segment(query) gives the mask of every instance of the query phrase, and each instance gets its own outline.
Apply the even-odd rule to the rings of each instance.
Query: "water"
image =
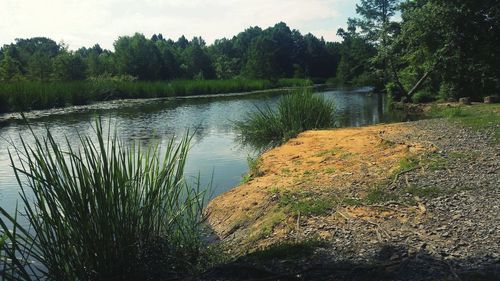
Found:
[[[204,186],[213,181],[213,192],[214,196],[226,191],[239,184],[242,176],[247,170],[247,157],[257,154],[254,148],[240,144],[232,127],[232,121],[242,120],[247,112],[255,109],[255,106],[274,105],[278,100],[281,94],[261,95],[246,96],[169,100],[131,101],[126,102],[103,104],[80,110],[75,110],[56,115],[37,114],[42,117],[30,119],[30,123],[35,134],[41,136],[45,135],[45,128],[49,129],[57,139],[63,141],[66,136],[72,144],[78,145],[78,134],[91,134],[93,121],[97,115],[102,115],[105,127],[110,123],[115,125],[121,138],[127,141],[139,141],[143,143],[154,141],[165,143],[173,136],[182,136],[188,130],[195,133],[186,169],[187,177],[192,179],[200,175]],[[364,91],[326,91],[317,93],[335,101],[340,127],[360,126],[385,122],[402,121],[401,117],[387,113],[384,96],[368,93]],[[12,212],[19,197],[20,190],[11,167],[8,150],[20,144],[20,136],[26,139],[29,145],[33,140],[27,127],[22,121],[9,121],[0,125],[0,206]]]

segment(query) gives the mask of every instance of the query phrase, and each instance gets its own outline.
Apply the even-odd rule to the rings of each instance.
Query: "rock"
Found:
[[[459,99],[459,103],[465,105],[471,105],[471,101],[469,97],[464,97]]]
[[[491,96],[488,96],[484,98],[484,103],[489,104],[495,103],[496,101],[495,97]]]

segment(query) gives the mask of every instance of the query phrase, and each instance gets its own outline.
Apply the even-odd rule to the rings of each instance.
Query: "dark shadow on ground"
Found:
[[[338,280],[342,281],[367,280],[479,280],[500,280],[500,260],[489,257],[476,257],[465,260],[453,259],[438,259],[433,256],[424,248],[416,253],[409,255],[407,249],[389,245],[383,246],[370,262],[357,262],[343,261],[332,254],[325,253],[326,248],[309,243],[307,244],[283,245],[277,246],[258,252],[246,255],[231,263],[218,266],[195,278],[191,278],[186,280],[222,281],[279,280]],[[468,268],[460,267],[464,264],[473,265]]]

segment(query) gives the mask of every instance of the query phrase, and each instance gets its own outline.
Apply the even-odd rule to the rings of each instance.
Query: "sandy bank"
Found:
[[[388,216],[394,216],[394,212],[387,209],[381,209],[374,206],[366,206],[362,203],[375,195],[378,187],[398,174],[405,162],[435,148],[431,144],[417,141],[401,141],[394,137],[412,133],[408,124],[392,124],[357,128],[352,128],[305,132],[285,144],[262,155],[258,167],[250,181],[221,195],[213,200],[208,207],[209,221],[215,232],[224,240],[239,243],[241,249],[249,249],[274,243],[281,240],[298,239],[304,236],[318,236],[322,238],[331,238],[330,232],[321,230],[322,225],[335,224],[337,219],[343,220],[344,216],[360,216],[366,219],[378,219]],[[309,222],[319,227],[313,233],[306,233],[299,227]],[[404,215],[397,217],[401,220],[407,219]],[[418,208],[407,207],[418,213]]]

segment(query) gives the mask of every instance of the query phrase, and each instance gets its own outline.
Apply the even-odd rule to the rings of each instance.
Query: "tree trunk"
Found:
[[[410,98],[413,94],[414,92],[418,90],[421,85],[425,80],[428,77],[429,73],[430,72],[425,72],[425,73],[421,78],[407,94],[407,97]]]

